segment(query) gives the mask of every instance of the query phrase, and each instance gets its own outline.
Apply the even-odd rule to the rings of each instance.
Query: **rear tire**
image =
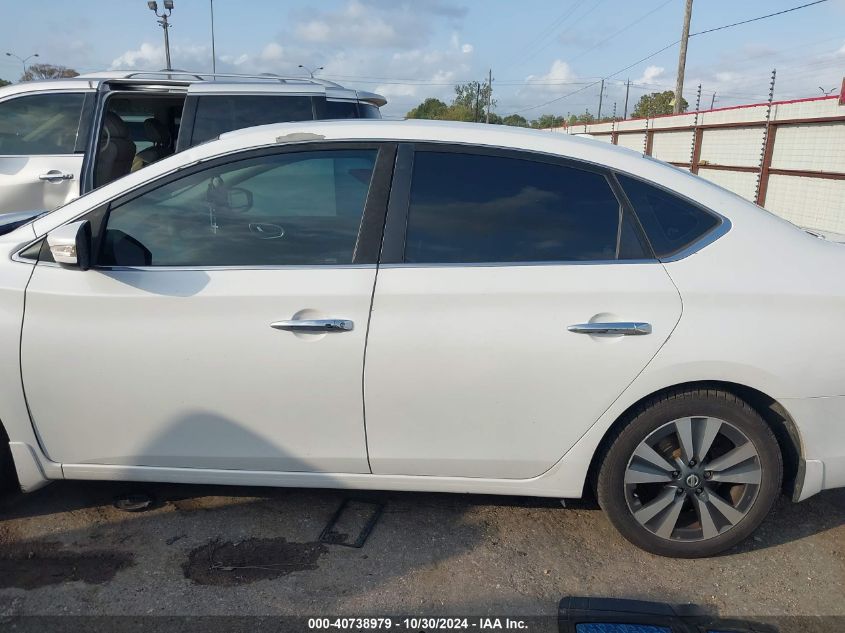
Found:
[[[662,556],[692,558],[711,556],[722,552],[747,538],[767,516],[780,490],[783,473],[782,458],[776,438],[768,425],[748,404],[731,393],[713,388],[672,391],[649,400],[635,410],[630,420],[609,439],[601,459],[597,482],[598,502],[612,523],[625,538],[642,549]]]

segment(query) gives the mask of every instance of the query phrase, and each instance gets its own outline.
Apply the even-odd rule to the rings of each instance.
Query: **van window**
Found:
[[[73,154],[76,141],[84,98],[84,93],[66,93],[52,92],[15,97],[0,103],[0,155],[56,155]]]
[[[274,95],[206,95],[198,97],[193,133],[190,145],[196,145],[214,138],[223,133],[238,129],[273,123],[310,120],[314,118],[311,96]]]

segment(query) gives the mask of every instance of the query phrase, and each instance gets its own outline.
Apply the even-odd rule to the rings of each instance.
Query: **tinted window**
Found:
[[[73,154],[84,97],[83,93],[47,93],[13,98],[0,104],[0,155],[28,155]]]
[[[715,227],[720,222],[717,218],[688,202],[663,190],[638,180],[618,174],[618,178],[635,210],[655,253],[658,257],[669,255],[685,247]]]
[[[432,152],[419,152],[415,155],[406,241],[405,261],[423,263],[511,262],[625,259],[642,257],[643,253],[634,233],[623,220],[621,207],[604,176],[597,173],[539,162],[494,156]]]
[[[360,110],[360,114],[361,118],[367,118],[378,119],[382,118],[381,113],[378,107],[372,104],[361,102],[359,104]]]
[[[312,97],[302,96],[274,95],[221,95],[219,96],[202,96],[198,98],[194,128],[191,143],[195,145],[216,137],[225,132],[248,127],[272,123],[309,120],[313,120]]]
[[[377,150],[300,152],[254,158],[207,169],[176,180],[113,209],[109,215],[99,263],[105,265],[199,266],[351,264]]]
[[[330,119],[350,119],[359,118],[358,107],[357,102],[341,101],[335,101],[327,100],[325,103],[325,110],[321,118]]]

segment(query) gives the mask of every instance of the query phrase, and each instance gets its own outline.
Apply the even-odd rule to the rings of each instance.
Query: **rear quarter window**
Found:
[[[617,174],[618,179],[634,209],[657,257],[666,257],[676,253],[692,244],[717,227],[721,221],[717,216],[704,210],[690,202],[665,190],[640,180],[623,175]]]

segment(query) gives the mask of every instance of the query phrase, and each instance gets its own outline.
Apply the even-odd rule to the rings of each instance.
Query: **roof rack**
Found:
[[[158,71],[113,71],[115,78],[122,78],[127,79],[147,77],[154,78],[161,78],[171,80],[187,77],[193,80],[203,81],[220,78],[231,79],[245,79],[271,81],[277,81],[283,83],[298,83],[315,84],[335,88],[343,88],[340,84],[324,79],[299,76],[284,76],[272,73],[250,74],[226,73],[213,73],[186,71],[177,69],[169,70],[165,69]],[[102,75],[112,75],[111,71]],[[92,73],[96,75],[100,73]]]

